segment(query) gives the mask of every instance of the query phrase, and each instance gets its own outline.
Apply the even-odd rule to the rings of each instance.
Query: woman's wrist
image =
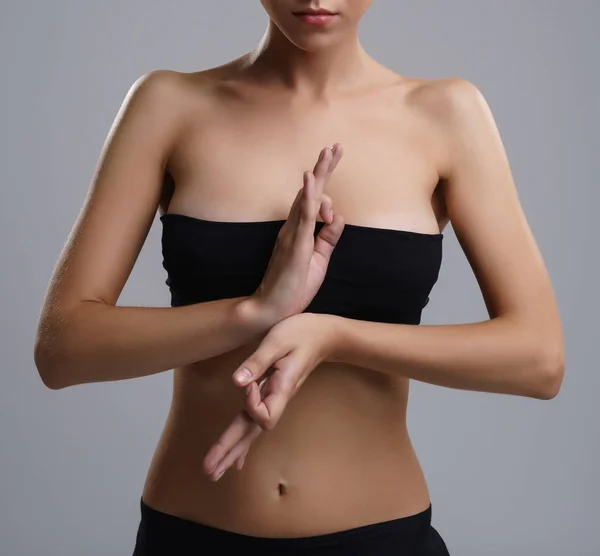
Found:
[[[250,295],[240,299],[236,306],[236,317],[243,327],[251,330],[258,335],[264,334],[287,317],[281,315],[265,302],[260,296]],[[343,351],[346,343],[346,320],[332,314],[319,314],[318,328],[319,339],[322,343],[324,361],[333,362],[341,362],[344,355]]]
[[[251,295],[240,299],[239,303],[236,306],[236,313],[237,317],[243,325],[259,334],[265,333],[269,330],[282,319],[278,317],[272,309],[257,296]]]
[[[322,351],[322,361],[331,363],[336,362],[342,362],[342,353],[345,340],[345,331],[346,319],[340,317],[336,315],[325,313],[319,314],[320,324],[318,328],[318,333]]]

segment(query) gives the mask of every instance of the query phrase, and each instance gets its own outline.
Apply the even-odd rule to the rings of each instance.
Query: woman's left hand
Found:
[[[242,363],[233,375],[234,384],[246,388],[245,408],[241,410],[215,444],[211,447],[204,460],[204,470],[215,482],[234,464],[237,469],[241,469],[251,444],[263,430],[272,430],[280,419],[287,404],[315,368],[330,355],[333,348],[335,325],[332,315],[311,313],[299,313],[281,321],[271,328],[255,352]]]

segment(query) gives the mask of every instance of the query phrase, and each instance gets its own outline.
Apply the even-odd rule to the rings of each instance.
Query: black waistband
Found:
[[[413,515],[330,533],[305,537],[283,538],[257,537],[232,532],[171,515],[152,508],[141,499],[141,520],[138,536],[138,545],[145,545],[163,549],[184,547],[189,551],[205,549],[209,545],[218,547],[219,552],[240,549],[253,549],[275,554],[292,554],[299,550],[309,550],[333,547],[354,547],[367,541],[373,550],[379,542],[387,544],[392,542],[398,547],[418,545],[430,534],[432,507]]]

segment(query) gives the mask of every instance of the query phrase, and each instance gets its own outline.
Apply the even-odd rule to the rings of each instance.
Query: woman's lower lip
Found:
[[[332,21],[336,16],[336,14],[295,14],[295,16],[302,20],[302,21],[311,25],[315,25],[320,26],[326,25]]]

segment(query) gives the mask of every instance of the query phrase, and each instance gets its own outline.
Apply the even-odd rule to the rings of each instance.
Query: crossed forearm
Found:
[[[442,386],[458,389],[510,394],[549,400],[557,394],[563,375],[563,358],[560,338],[554,342],[538,340],[530,328],[502,316],[482,322],[446,325],[413,325],[380,323],[327,315],[335,332],[332,336],[333,343],[327,361],[347,363],[373,369],[384,373],[399,375]]]

